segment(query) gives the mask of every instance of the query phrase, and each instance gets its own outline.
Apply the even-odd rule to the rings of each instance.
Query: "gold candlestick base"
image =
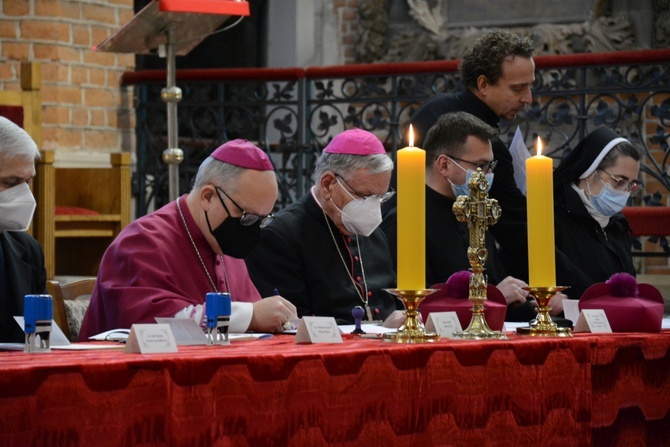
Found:
[[[483,311],[477,312],[473,310],[473,314],[469,325],[463,332],[456,332],[452,334],[452,338],[459,339],[477,340],[488,339],[507,339],[507,336],[501,331],[493,331],[488,325],[485,319]]]
[[[517,328],[517,335],[543,336],[548,337],[572,337],[572,331],[568,328],[558,327],[553,321],[549,313],[551,309],[548,305],[550,298],[568,287],[554,286],[552,287],[524,287],[535,299],[538,304],[538,317],[529,323],[529,327],[525,327]]]
[[[382,339],[385,341],[399,343],[424,343],[437,341],[441,337],[436,333],[427,333],[422,323],[419,319],[418,305],[424,298],[435,291],[435,289],[403,290],[399,289],[383,289],[398,297],[403,303],[405,307],[406,320],[396,333],[384,333]]]

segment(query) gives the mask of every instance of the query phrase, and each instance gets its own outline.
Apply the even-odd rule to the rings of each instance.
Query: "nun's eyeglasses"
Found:
[[[613,187],[617,190],[631,192],[629,193],[633,194],[639,191],[643,188],[643,184],[637,180],[630,181],[626,178],[614,176],[602,168],[598,170],[600,170],[605,173],[611,178],[614,183]]]

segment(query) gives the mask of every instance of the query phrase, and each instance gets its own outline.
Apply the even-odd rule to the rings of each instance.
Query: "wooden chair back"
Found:
[[[78,325],[76,328],[76,333],[70,330],[70,326],[66,309],[65,301],[80,301],[76,298],[92,294],[96,280],[95,278],[87,278],[69,283],[61,284],[55,280],[51,280],[47,281],[47,292],[53,297],[54,313],[54,319],[68,339],[75,342],[78,335]]]

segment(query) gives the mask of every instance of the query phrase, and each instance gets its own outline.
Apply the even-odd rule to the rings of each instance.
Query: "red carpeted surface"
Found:
[[[668,445],[670,437],[670,332],[650,335],[579,335],[572,339],[513,338],[509,341],[441,341],[435,344],[397,345],[369,339],[347,340],[341,345],[295,345],[291,336],[278,336],[270,340],[235,342],[230,347],[181,347],[178,354],[141,355],[107,351],[67,352],[33,355],[16,352],[0,352],[0,445],[115,446],[263,446],[284,445],[503,446]]]

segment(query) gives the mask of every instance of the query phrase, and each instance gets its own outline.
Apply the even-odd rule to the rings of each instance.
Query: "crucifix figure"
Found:
[[[489,185],[482,170],[478,168],[472,175],[468,182],[469,195],[458,196],[453,206],[453,211],[458,221],[467,222],[469,230],[470,244],[467,252],[472,274],[469,285],[469,299],[473,305],[473,314],[469,327],[462,332],[453,335],[457,338],[477,339],[492,338],[506,338],[502,332],[491,330],[486,322],[484,314],[484,302],[487,298],[487,279],[484,273],[484,265],[488,255],[485,243],[487,227],[496,223],[500,217],[502,211],[496,200],[488,197]]]

